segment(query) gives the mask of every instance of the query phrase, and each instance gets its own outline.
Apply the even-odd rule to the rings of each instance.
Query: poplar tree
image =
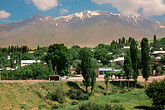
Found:
[[[158,41],[156,37],[156,35],[154,35],[153,47],[153,51],[159,50],[159,46]]]
[[[82,75],[84,79],[83,82],[83,83],[86,88],[86,92],[88,93],[88,88],[91,84],[91,72],[93,71],[92,68],[92,62],[91,59],[92,59],[91,55],[92,57],[90,49],[86,47],[84,49],[83,47],[80,51],[81,66]]]
[[[151,59],[149,51],[150,51],[149,44],[148,43],[148,39],[147,38],[143,38],[141,44],[141,52],[142,58],[141,56],[142,68],[142,74],[144,79],[145,77],[145,88],[146,86],[146,80],[147,82],[149,75],[150,77],[151,71],[151,66],[150,68]]]
[[[136,84],[138,76],[139,76],[138,69],[138,59],[139,55],[138,57],[138,51],[137,44],[135,40],[136,39],[133,39],[130,47],[130,51],[132,64],[133,74],[133,78],[135,82],[135,87],[136,89]]]
[[[93,67],[91,74],[91,92],[92,94],[95,86],[96,80],[96,76],[95,69]]]
[[[106,91],[106,96],[108,93],[108,87],[109,81],[110,77],[109,79],[110,75],[110,72],[106,72],[104,79],[105,79]]]
[[[128,88],[129,86],[129,79],[131,78],[132,74],[133,71],[132,66],[130,55],[130,53],[127,53],[127,54],[124,59],[124,67],[125,75],[128,80]]]

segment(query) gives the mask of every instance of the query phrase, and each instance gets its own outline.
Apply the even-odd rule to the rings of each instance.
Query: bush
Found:
[[[95,103],[86,103],[88,104],[83,104],[78,108],[81,110],[105,110],[102,108],[104,107]]]
[[[70,104],[73,105],[77,105],[79,103],[75,101],[74,101]]]
[[[71,99],[82,100],[88,100],[89,98],[90,97],[86,94],[82,92],[84,91],[76,89],[75,89],[70,89],[68,93],[68,95]]]
[[[47,79],[47,77],[52,73],[50,73],[48,68],[44,67],[42,63],[33,63],[35,64],[27,65],[25,66],[19,69],[18,69],[11,71],[3,70],[1,74],[1,78],[4,80],[20,80],[35,79]]]
[[[52,108],[52,110],[57,109],[60,107],[57,105],[53,105]]]
[[[67,100],[65,100],[65,96],[63,95],[65,95],[62,89],[56,89],[56,91],[51,93],[48,93],[46,97],[47,99],[59,102],[59,103],[63,103]]]
[[[83,104],[78,108],[81,110],[125,110],[125,108],[124,107],[120,105],[118,106],[119,105],[112,106],[108,104],[102,105],[94,103],[90,103],[92,102],[84,104]]]
[[[154,106],[160,108],[164,108],[165,102],[165,78],[159,82],[155,80],[150,84],[149,85],[146,89],[145,91],[148,97],[152,99],[153,103]]]

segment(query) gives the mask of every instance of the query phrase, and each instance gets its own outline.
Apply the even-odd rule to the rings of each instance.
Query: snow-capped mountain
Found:
[[[74,44],[87,45],[95,45],[99,43],[108,43],[112,40],[118,39],[120,37],[129,37],[131,36],[137,38],[135,39],[139,39],[143,37],[148,37],[152,38],[153,34],[157,34],[159,36],[164,36],[165,32],[165,23],[163,22],[149,20],[149,19],[138,16],[118,14],[114,14],[109,12],[101,11],[91,11],[87,10],[89,11],[85,11],[78,13],[72,14],[67,16],[55,17],[48,16],[39,14],[31,17],[32,18],[25,19],[20,21],[7,24],[0,25],[0,45],[3,46],[12,45],[10,44],[17,45],[15,44],[24,45],[22,44],[27,45],[33,46],[40,45],[47,45],[55,43],[65,43],[65,44],[70,46]]]

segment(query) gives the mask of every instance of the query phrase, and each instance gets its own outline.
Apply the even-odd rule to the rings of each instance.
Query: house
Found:
[[[40,60],[21,60],[21,67],[24,66],[32,64],[38,62],[38,63],[42,61]]]
[[[165,53],[165,51],[153,51],[155,52],[151,53],[151,57],[155,59],[160,60],[161,58]]]
[[[106,72],[118,72],[122,70],[111,68],[113,67],[98,67],[100,68],[95,68],[96,76],[99,77],[99,75],[105,75]]]
[[[42,61],[40,60],[21,60],[21,67],[24,66],[32,64],[38,62],[38,63]],[[15,59],[14,64],[16,64],[16,60]]]
[[[130,46],[123,46],[122,50],[123,49],[130,49]]]
[[[60,75],[51,75],[49,76],[48,77],[49,81],[54,80],[55,81],[60,80]]]
[[[112,62],[117,65],[123,65],[124,63],[124,57],[118,57],[118,58],[111,61]]]
[[[8,55],[7,58],[9,60],[12,58]]]
[[[30,51],[27,53],[34,53],[34,51]]]

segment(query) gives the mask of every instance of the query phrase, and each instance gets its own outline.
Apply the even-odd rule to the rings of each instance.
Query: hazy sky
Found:
[[[17,21],[28,18],[34,15],[39,14],[49,15],[55,17],[64,16],[78,12],[84,11],[87,10],[94,10],[92,11],[99,10],[106,11],[110,12],[115,13],[132,14],[138,16],[140,15],[144,17],[147,17],[153,20],[161,21],[165,21],[165,0],[0,0],[0,23],[7,23]]]

